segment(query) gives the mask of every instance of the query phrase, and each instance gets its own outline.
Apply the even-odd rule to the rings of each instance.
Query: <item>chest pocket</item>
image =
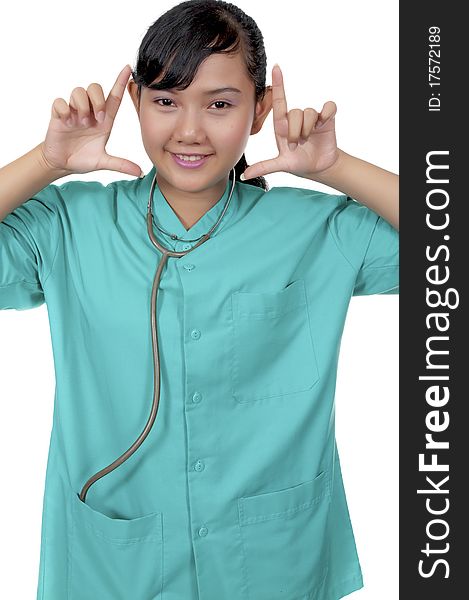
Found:
[[[314,386],[320,378],[313,340],[311,332],[304,280],[299,278],[278,292],[236,292],[232,294],[233,324],[232,369],[232,393],[237,402],[247,402],[306,391]]]

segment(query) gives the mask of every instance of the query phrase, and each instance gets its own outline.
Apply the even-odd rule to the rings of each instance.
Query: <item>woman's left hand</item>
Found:
[[[261,161],[250,166],[244,172],[245,179],[251,179],[271,173],[282,171],[302,177],[313,179],[335,163],[339,155],[335,132],[335,115],[337,110],[336,103],[327,100],[319,114],[314,108],[298,109],[293,109],[288,112],[282,73],[279,66],[275,65],[272,71],[272,96],[274,129],[279,155],[275,158]]]

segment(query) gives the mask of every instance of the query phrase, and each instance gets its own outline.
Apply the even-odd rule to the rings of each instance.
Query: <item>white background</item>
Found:
[[[348,153],[398,173],[398,0],[336,0],[325,4],[302,0],[283,2],[240,0],[237,4],[256,20],[264,36],[268,56],[267,84],[271,84],[271,69],[276,61],[283,70],[288,109],[312,107],[320,110],[325,100],[334,100],[338,107],[336,122],[338,146]],[[350,512],[366,587],[350,596],[359,600],[397,600],[398,588],[398,296],[352,297],[342,340],[336,394],[337,437]],[[99,2],[84,0],[76,4],[47,0],[9,3],[0,13],[0,58],[1,80],[0,107],[0,166],[5,166],[44,140],[54,99],[61,96],[68,102],[73,88],[99,82],[107,96],[118,74],[128,62],[134,68],[138,47],[148,27],[175,2]],[[47,309],[46,305],[27,311],[0,311],[0,470],[2,474],[0,512],[2,516],[0,597],[35,598],[38,572],[43,491],[52,418],[55,379]],[[147,173],[153,167],[142,145],[136,112],[126,91],[106,150],[134,161]],[[249,164],[277,155],[271,114],[260,133],[250,138],[245,154]],[[327,187],[284,173],[267,175],[270,186],[288,185],[329,191]],[[114,172],[102,171],[62,179],[100,180],[104,183],[127,177]]]

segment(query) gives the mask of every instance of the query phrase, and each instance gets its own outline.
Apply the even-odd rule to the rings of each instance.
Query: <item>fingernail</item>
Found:
[[[143,179],[145,177],[145,173],[142,171],[139,177],[141,179]]]
[[[240,176],[240,180],[242,181],[245,181],[245,176],[243,172]]]

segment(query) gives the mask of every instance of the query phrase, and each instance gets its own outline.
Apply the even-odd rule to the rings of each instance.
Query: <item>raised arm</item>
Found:
[[[399,176],[370,163],[348,154],[338,148],[338,156],[336,162],[328,169],[310,176],[311,180],[320,182],[344,193],[366,206],[378,214],[391,224],[395,229],[399,231]]]
[[[119,74],[106,100],[101,84],[91,83],[86,90],[77,86],[72,92],[69,105],[63,98],[56,98],[52,105],[50,121],[45,140],[31,151],[13,162],[0,169],[0,222],[13,210],[58,178],[75,173],[86,173],[103,169],[111,170],[137,176],[142,172],[141,168],[135,163],[126,159],[109,155],[105,150],[132,68],[127,64]]]
[[[335,116],[337,108],[333,101],[326,101],[320,113],[311,107],[304,109],[292,109],[288,111],[282,73],[279,65],[274,65],[272,72],[272,86],[269,90],[273,112],[274,131],[279,154],[275,158],[263,160],[248,167],[240,179],[245,180],[275,172],[282,171],[325,184],[342,192],[374,211],[398,230],[399,222],[398,176],[372,164],[352,156],[338,148],[335,133]],[[265,104],[269,102],[269,95],[266,94]]]
[[[9,214],[26,201],[51,183],[67,174],[67,172],[59,169],[54,169],[44,161],[42,150],[42,143],[20,157],[0,169],[0,223]]]

